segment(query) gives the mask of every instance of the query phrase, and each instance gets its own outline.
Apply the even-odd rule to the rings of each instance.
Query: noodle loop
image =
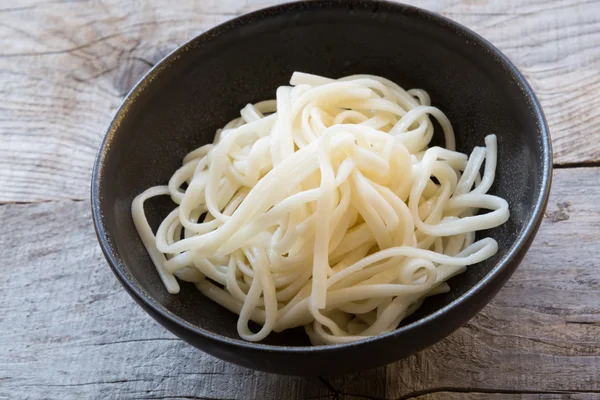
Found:
[[[385,78],[367,75],[350,76],[337,80],[295,72],[290,85],[278,88],[275,99],[244,106],[239,116],[216,133],[214,142],[191,151],[166,185],[148,189],[133,200],[132,213],[135,226],[169,294],[180,292],[177,279],[194,283],[204,295],[239,315],[237,330],[242,339],[259,342],[273,332],[304,325],[312,344],[343,343],[392,331],[429,296],[449,291],[446,280],[497,253],[497,242],[489,237],[475,242],[475,232],[499,226],[509,219],[508,202],[487,193],[494,182],[497,157],[496,136],[486,136],[484,148],[476,147],[469,156],[456,151],[454,133],[448,118],[431,104],[430,96],[420,88],[407,91]],[[158,195],[169,195],[177,207],[165,218],[154,235],[144,213],[144,200]],[[443,129],[445,148],[428,146],[434,134],[432,116]],[[262,326],[255,333],[249,325],[251,320]]]

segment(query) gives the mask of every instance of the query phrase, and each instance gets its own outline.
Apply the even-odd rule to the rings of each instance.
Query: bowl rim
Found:
[[[129,294],[152,316],[150,309],[159,316],[192,333],[221,344],[248,350],[257,350],[287,354],[332,351],[368,344],[403,334],[433,322],[452,310],[459,307],[484,289],[506,269],[519,255],[522,250],[528,248],[528,242],[536,232],[542,219],[549,195],[552,177],[552,149],[548,125],[541,106],[533,90],[523,75],[507,57],[491,43],[478,34],[459,23],[436,13],[413,6],[384,0],[361,0],[346,5],[377,7],[383,5],[391,12],[403,13],[447,28],[462,35],[469,41],[493,54],[509,76],[523,88],[522,92],[528,99],[541,132],[543,160],[543,175],[540,181],[540,192],[536,200],[530,217],[508,251],[484,277],[460,296],[436,311],[418,320],[387,333],[347,343],[307,346],[272,345],[245,341],[240,338],[230,338],[202,328],[189,322],[168,310],[145,291],[125,269],[111,244],[111,238],[104,226],[99,190],[101,185],[105,157],[122,118],[136,98],[155,77],[173,61],[196,45],[220,36],[220,32],[234,29],[236,25],[252,23],[252,21],[309,8],[318,9],[330,6],[339,7],[340,2],[333,0],[299,0],[267,7],[242,15],[222,23],[192,38],[165,56],[150,69],[130,90],[120,105],[106,131],[105,136],[99,148],[93,167],[91,185],[91,206],[95,231],[102,250],[112,270]]]

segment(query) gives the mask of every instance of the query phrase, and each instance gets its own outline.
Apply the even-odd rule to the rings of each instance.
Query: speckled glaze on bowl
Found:
[[[240,365],[277,373],[306,375],[341,374],[379,366],[408,356],[439,341],[469,320],[494,296],[522,260],[542,220],[551,181],[551,147],[548,129],[540,106],[531,88],[510,61],[487,41],[457,23],[427,11],[403,5],[377,1],[346,2],[319,0],[279,5],[236,18],[193,39],[162,60],[142,79],[126,98],[110,126],[98,154],[92,178],[92,211],[99,241],[112,270],[132,297],[156,320],[184,340],[210,354]],[[166,183],[187,152],[212,140],[215,130],[234,117],[246,103],[274,97],[276,87],[287,83],[295,70],[335,77],[358,73],[383,75],[406,88],[426,88],[435,104],[444,111],[454,125],[459,150],[469,153],[475,145],[482,145],[486,134],[495,133],[499,141],[499,157],[496,182],[490,191],[507,199],[512,215],[505,225],[478,235],[491,236],[499,242],[499,254],[450,280],[451,292],[431,298],[396,330],[388,334],[348,344],[310,347],[302,328],[274,334],[262,343],[245,343],[236,334],[236,316],[203,296],[191,285],[183,283],[180,295],[167,294],[134,228],[130,212],[131,200],[149,186]],[[150,201],[146,208],[154,228],[173,206],[167,198]]]

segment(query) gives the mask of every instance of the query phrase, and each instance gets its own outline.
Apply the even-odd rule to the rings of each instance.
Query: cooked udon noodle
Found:
[[[277,88],[276,99],[245,106],[238,117],[217,132],[213,144],[204,145],[185,156],[182,167],[174,173],[167,186],[152,187],[135,198],[132,205],[133,220],[141,238],[168,292],[179,293],[178,279],[194,283],[204,295],[240,316],[236,327],[241,338],[255,342],[264,339],[270,332],[303,326],[313,344],[329,344],[349,342],[394,330],[404,318],[416,310],[427,296],[449,291],[446,280],[496,253],[498,245],[492,237],[475,241],[475,232],[499,226],[510,217],[506,200],[487,194],[494,180],[497,157],[496,136],[485,137],[485,147],[475,147],[470,156],[456,151],[454,133],[448,118],[430,103],[430,96],[420,88],[406,91],[389,80],[377,76],[357,75],[336,80],[295,72],[290,85]],[[166,217],[154,235],[143,211],[144,200],[167,194],[178,206]],[[431,116],[438,120],[445,136],[445,147],[428,147],[434,132]],[[249,330],[249,320],[263,326],[256,332]],[[478,215],[480,208],[489,212]]]

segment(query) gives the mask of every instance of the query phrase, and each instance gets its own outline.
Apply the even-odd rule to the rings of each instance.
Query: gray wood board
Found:
[[[524,262],[495,299],[468,324],[438,344],[403,361],[358,375],[320,378],[285,377],[252,371],[223,362],[196,350],[173,336],[144,313],[124,291],[108,267],[95,240],[88,201],[58,201],[28,204],[7,204],[0,206],[0,274],[5,277],[0,283],[0,398],[125,398],[186,398],[243,399],[314,398],[435,399],[474,398],[552,399],[571,393],[578,399],[600,397],[600,261],[597,257],[600,229],[600,168],[557,169],[548,212],[539,233]]]
[[[124,95],[148,69],[180,44],[207,29],[240,14],[279,2],[270,0],[134,0],[48,1],[14,0],[0,6],[0,210],[0,270],[5,278],[0,284],[0,398],[14,399],[29,398],[76,399],[90,398],[287,399],[525,399],[600,399],[600,203],[600,129],[600,1],[545,0],[440,0],[406,1],[449,17],[470,27],[500,48],[524,73],[542,102],[552,132],[556,167],[587,166],[556,170],[549,208],[540,232],[524,262],[497,297],[468,324],[438,344],[405,360],[360,375],[314,378],[285,377],[252,371],[222,362],[183,343],[149,318],[120,287],[107,265],[95,240],[89,208],[89,180],[94,156],[106,128]]]
[[[3,100],[0,110],[0,202],[81,199],[87,198],[91,166],[98,146],[116,109],[133,84],[159,60],[179,45],[205,30],[240,14],[279,1],[235,0],[126,1],[110,0],[78,2],[15,0],[0,8],[0,94]],[[507,54],[523,72],[541,100],[551,128],[556,163],[562,165],[593,165],[600,162],[600,143],[598,131],[589,128],[600,124],[600,1],[546,0],[481,1],[425,0],[408,2],[438,12],[468,26],[488,39]]]

